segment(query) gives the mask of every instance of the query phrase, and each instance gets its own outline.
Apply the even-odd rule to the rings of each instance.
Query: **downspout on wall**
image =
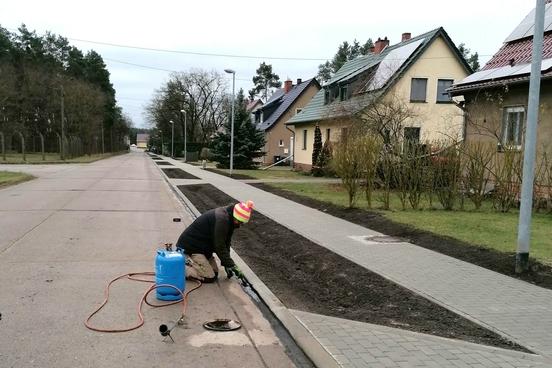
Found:
[[[295,130],[291,130],[286,124],[285,127],[285,128],[291,132],[292,134],[293,141],[293,145],[290,147],[291,151],[291,165],[293,169],[294,167],[294,154],[296,141],[295,138]]]

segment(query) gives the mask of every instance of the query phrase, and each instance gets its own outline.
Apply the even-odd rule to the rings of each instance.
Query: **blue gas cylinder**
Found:
[[[174,286],[183,292],[185,289],[185,255],[178,251],[166,250],[158,249],[155,261],[155,281],[156,285],[167,284]],[[157,299],[167,301],[181,300],[181,294],[174,289],[169,287],[161,287],[156,289],[156,295]]]

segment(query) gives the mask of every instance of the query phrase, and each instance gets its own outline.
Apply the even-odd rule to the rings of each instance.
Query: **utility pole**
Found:
[[[65,160],[65,152],[64,140],[65,142],[64,133],[64,119],[65,121],[64,112],[64,89],[62,84],[61,86],[61,160]]]
[[[525,133],[524,152],[523,175],[522,182],[521,203],[519,217],[516,261],[515,268],[515,273],[522,273],[527,271],[529,267],[530,233],[533,197],[534,168],[535,163],[537,136],[537,129],[539,102],[541,74],[541,68],[543,40],[545,9],[545,0],[537,0],[536,3],[534,28],[531,71],[529,89],[527,121],[527,128]]]
[[[231,113],[231,131],[230,146],[229,169],[229,174],[231,178],[233,171],[234,142],[234,122],[235,106],[234,108],[235,102],[235,71],[231,69],[225,69],[226,74],[227,73],[232,74],[233,78],[232,87]]]

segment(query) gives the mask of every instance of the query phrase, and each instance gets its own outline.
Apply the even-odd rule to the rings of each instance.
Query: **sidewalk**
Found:
[[[237,199],[253,199],[258,211],[305,237],[463,316],[505,336],[514,341],[550,359],[552,355],[552,291],[538,287],[408,243],[378,243],[370,240],[371,236],[381,234],[263,191],[241,182],[166,158],[171,162]],[[515,353],[523,361],[531,355]]]

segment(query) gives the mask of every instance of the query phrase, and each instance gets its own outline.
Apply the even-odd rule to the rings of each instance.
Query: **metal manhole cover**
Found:
[[[226,319],[215,319],[217,320],[205,322],[203,325],[205,329],[216,331],[232,331],[241,328],[241,324],[238,321]]]

